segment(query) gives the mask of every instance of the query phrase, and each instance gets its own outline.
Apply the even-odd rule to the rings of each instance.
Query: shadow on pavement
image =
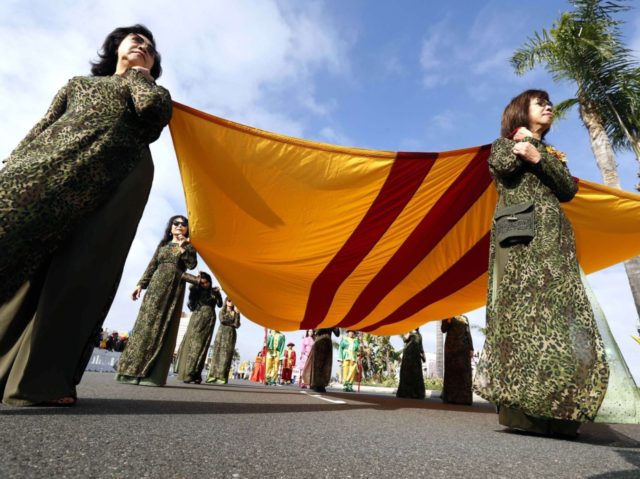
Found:
[[[442,402],[439,398],[430,398],[422,400],[418,399],[400,399],[393,396],[379,395],[364,393],[336,393],[329,391],[323,395],[327,397],[369,404],[374,408],[380,410],[394,410],[410,408],[413,409],[423,409],[474,413],[495,414],[495,410],[494,406],[488,403],[475,404],[470,406],[450,404]]]
[[[435,400],[405,400],[367,395],[323,394],[322,397],[328,398],[348,400],[348,404],[330,404],[310,395],[306,396],[311,403],[228,402],[210,401],[183,401],[164,399],[151,400],[147,399],[80,398],[78,404],[71,408],[29,407],[18,408],[0,407],[0,416],[30,416],[69,415],[136,415],[140,414],[175,415],[206,414],[257,414],[300,413],[370,409],[378,410],[422,409],[482,413],[494,413],[489,407],[457,406],[447,405]],[[274,393],[292,395],[301,398],[305,397],[298,392],[274,391]],[[244,392],[234,388],[233,393]],[[215,391],[212,387],[211,392]]]
[[[620,448],[635,449],[640,448],[640,441],[628,436],[609,425],[600,423],[586,423],[580,427],[578,439],[549,438],[549,439],[564,442],[579,443],[616,448]],[[635,465],[640,461],[640,452],[624,451],[616,451]],[[496,432],[511,435],[515,435],[545,437],[537,434],[532,434],[522,431],[502,429]],[[635,462],[631,461],[622,453],[631,453],[631,457]]]
[[[588,476],[591,479],[609,479],[636,478],[640,476],[640,451],[619,450],[621,451],[616,451],[621,457],[634,466],[634,469],[628,470],[611,471],[606,473]]]

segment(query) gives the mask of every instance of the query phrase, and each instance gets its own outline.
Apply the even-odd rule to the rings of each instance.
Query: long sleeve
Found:
[[[511,177],[521,172],[524,167],[524,162],[511,152],[515,142],[506,138],[499,138],[493,142],[490,156],[488,161],[491,172],[495,178],[507,177]]]
[[[58,91],[45,115],[28,133],[11,153],[5,162],[9,162],[13,156],[19,155],[22,149],[24,148],[47,128],[53,124],[57,120],[65,113],[67,106],[68,83]]]
[[[158,266],[158,258],[159,248],[157,248],[143,275],[139,281],[138,285],[145,289],[147,288],[150,282],[152,277]]]
[[[344,350],[346,346],[346,342],[343,338],[341,341],[339,345],[338,354],[338,361],[342,361],[344,357]]]
[[[212,293],[213,296],[215,301],[215,305],[219,308],[222,307],[223,303],[222,296],[219,290],[213,290]]]
[[[541,159],[539,163],[535,165],[533,169],[538,175],[541,181],[551,189],[560,202],[567,202],[573,199],[578,190],[578,186],[571,175],[565,163],[546,151],[545,146],[541,144],[538,148],[541,154]]]
[[[197,254],[195,248],[188,242],[184,247],[185,251],[181,254],[180,258],[185,266],[185,269],[192,269],[196,267],[197,263]]]
[[[238,328],[240,327],[240,319],[241,315],[239,313],[235,313],[234,311],[234,320],[233,327],[237,329]]]
[[[144,138],[147,143],[152,143],[159,137],[163,129],[169,122],[172,112],[172,103],[169,91],[162,87],[146,79],[140,71],[134,69],[130,69],[125,73],[124,77],[127,81],[135,111],[143,124]]]
[[[226,326],[233,326],[235,320],[234,315],[232,311],[231,312],[229,311],[225,308],[220,311],[219,317],[220,323]]]

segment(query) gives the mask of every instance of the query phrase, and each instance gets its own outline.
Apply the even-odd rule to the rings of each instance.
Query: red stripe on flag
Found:
[[[432,283],[417,294],[384,319],[361,330],[369,332],[389,324],[393,324],[408,318],[430,305],[454,293],[472,282],[487,271],[489,250],[490,232],[488,232],[466,253],[459,260]]]
[[[438,153],[398,153],[389,174],[378,195],[359,224],[341,248],[314,281],[311,287],[304,318],[301,324],[301,329],[314,328],[322,322],[328,312],[338,288],[362,261],[392,224],[414,195],[438,157]]]
[[[341,327],[350,327],[360,322],[369,315],[386,295],[411,273],[414,268],[429,254],[480,197],[491,183],[487,160],[491,150],[491,145],[485,145],[480,147],[476,155],[430,210],[387,263],[362,291],[343,320],[337,325]]]

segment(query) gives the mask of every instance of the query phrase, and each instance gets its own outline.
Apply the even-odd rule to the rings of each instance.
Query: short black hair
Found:
[[[91,72],[93,76],[109,76],[115,74],[118,59],[117,54],[118,49],[123,40],[130,34],[139,34],[145,36],[153,45],[154,64],[150,72],[153,78],[156,79],[162,75],[161,57],[157,50],[155,41],[152,33],[148,28],[141,24],[137,24],[132,26],[116,28],[106,38],[98,54],[99,59],[95,62],[91,62]]]

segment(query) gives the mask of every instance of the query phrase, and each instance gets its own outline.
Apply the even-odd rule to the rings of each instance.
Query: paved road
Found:
[[[79,389],[80,401],[74,409],[0,407],[0,477],[50,478],[119,477],[180,478],[221,477],[289,478],[422,477],[470,477],[539,478],[590,477],[597,478],[640,477],[640,426],[587,424],[578,441],[558,440],[506,432],[499,426],[493,408],[486,403],[471,407],[444,406],[439,399],[401,400],[383,394],[350,394],[330,391],[322,395],[303,394],[295,387],[266,387],[240,381],[226,386],[185,385],[171,378],[166,388],[149,388],[116,384],[111,374],[87,373]]]

